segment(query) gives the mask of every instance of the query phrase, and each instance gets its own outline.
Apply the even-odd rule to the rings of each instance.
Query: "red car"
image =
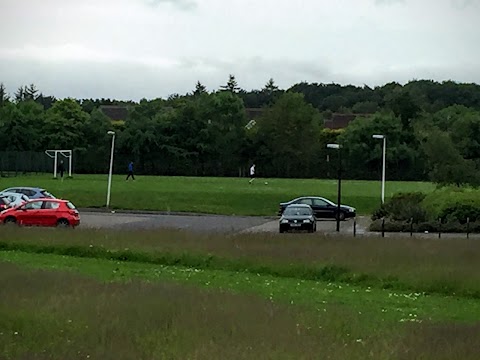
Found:
[[[0,223],[15,223],[19,225],[34,226],[44,226],[75,227],[80,224],[80,217],[79,213],[73,204],[67,200],[53,199],[44,198],[31,200],[19,206],[5,210],[0,213]]]

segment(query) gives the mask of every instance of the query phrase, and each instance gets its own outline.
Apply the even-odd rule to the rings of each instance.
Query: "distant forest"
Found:
[[[478,170],[480,163],[480,86],[476,84],[414,80],[406,84],[390,83],[376,87],[301,82],[283,91],[271,79],[259,90],[245,91],[231,74],[225,85],[217,89],[208,89],[199,81],[188,94],[173,94],[165,99],[142,100],[138,102],[109,99],[59,99],[43,93],[33,84],[19,88],[11,94],[0,83],[0,123],[3,149],[0,170],[15,167],[29,171],[19,155],[12,160],[12,153],[42,152],[46,149],[73,149],[75,153],[74,172],[103,173],[107,167],[110,138],[105,134],[109,130],[116,130],[117,139],[115,171],[122,173],[129,159],[136,161],[138,172],[148,174],[214,176],[242,176],[250,164],[255,161],[260,177],[335,177],[337,169],[336,153],[326,149],[326,142],[342,143],[343,169],[346,178],[359,179],[378,178],[381,170],[381,144],[370,136],[378,132],[387,136],[387,175],[390,179],[409,180],[432,180],[442,184],[478,184]],[[335,114],[358,114],[346,128],[338,130],[325,129],[325,122]],[[125,110],[125,118],[113,119],[105,110],[105,106],[116,106]],[[248,109],[260,109],[254,123]]]

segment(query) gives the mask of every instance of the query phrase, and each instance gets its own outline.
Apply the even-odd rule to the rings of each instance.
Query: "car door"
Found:
[[[17,220],[20,224],[24,225],[33,226],[40,225],[38,217],[38,212],[42,206],[43,201],[33,201],[26,204],[19,209],[17,216]]]
[[[312,208],[317,218],[329,218],[333,217],[333,215],[332,210],[327,202],[322,199],[316,198],[313,199],[313,204]]]
[[[55,226],[57,223],[57,215],[58,209],[60,205],[58,202],[47,201],[43,201],[43,203],[42,207],[39,211],[39,221],[42,226]]]

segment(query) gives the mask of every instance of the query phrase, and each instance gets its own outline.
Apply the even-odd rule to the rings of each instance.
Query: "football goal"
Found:
[[[72,150],[47,150],[46,149],[45,154],[51,158],[54,159],[54,165],[53,170],[54,178],[57,178],[57,172],[59,163],[64,159],[62,158],[68,159],[68,177],[72,177]]]

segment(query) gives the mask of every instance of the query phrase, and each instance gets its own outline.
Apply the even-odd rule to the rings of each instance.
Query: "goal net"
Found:
[[[60,164],[64,159],[69,161],[68,162],[68,167],[64,167],[66,172],[68,168],[68,177],[72,177],[72,150],[47,150],[46,149],[45,154],[51,158],[54,159],[53,172],[54,178],[57,178],[58,169]]]

